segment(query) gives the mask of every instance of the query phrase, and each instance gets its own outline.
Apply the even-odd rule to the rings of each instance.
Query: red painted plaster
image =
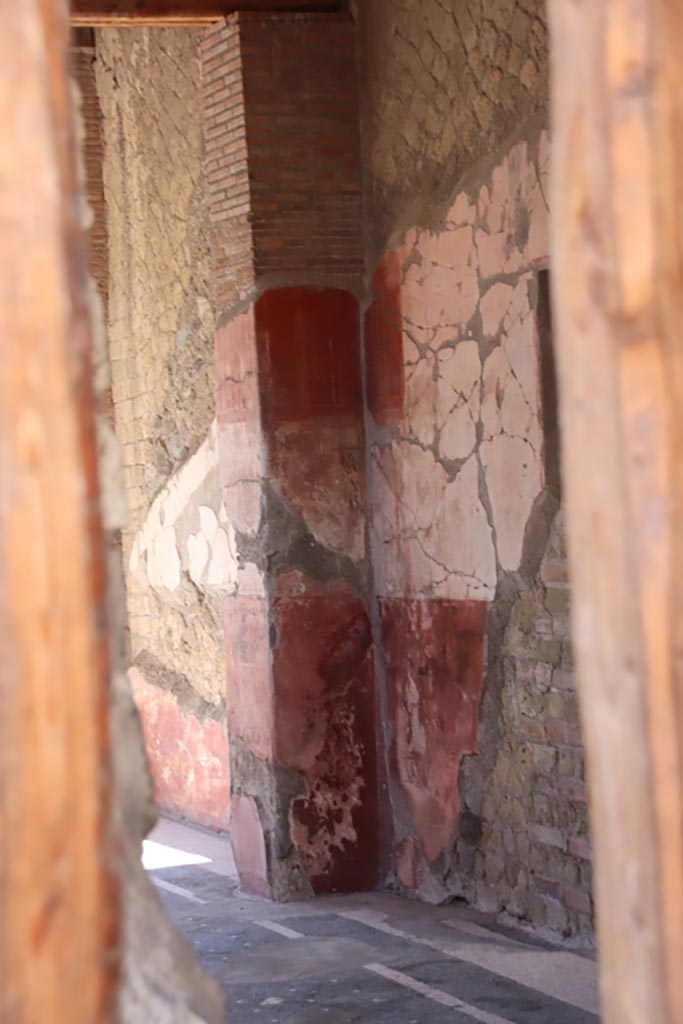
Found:
[[[394,423],[400,420],[404,411],[405,383],[401,303],[401,272],[399,255],[393,252],[386,252],[376,270],[372,282],[373,300],[365,316],[366,397],[369,410],[378,424]]]
[[[373,666],[370,623],[361,600],[341,581],[322,589],[299,572],[291,572],[280,578],[272,608],[277,640],[273,654],[276,712],[276,762],[301,774],[307,786],[307,795],[293,801],[290,818],[292,833],[303,866],[316,892],[373,888],[377,880],[377,778],[374,717]]]
[[[459,815],[458,772],[463,756],[477,752],[478,718],[483,685],[484,639],[486,619],[486,603],[435,599],[385,599],[380,600],[382,634],[393,731],[392,771],[404,790],[412,816],[415,838],[428,861],[434,861],[452,842]],[[413,852],[399,850],[399,866],[406,879],[416,875]]]
[[[362,396],[360,362],[358,301],[352,293],[336,289],[312,290],[300,288],[269,290],[256,303],[255,314],[265,420],[273,425],[289,422],[299,423],[331,416],[358,422],[362,421]]]
[[[194,715],[183,713],[174,695],[147,682],[137,669],[132,668],[129,673],[134,698],[140,714],[147,756],[154,784],[156,802],[159,808],[203,825],[224,829],[228,827],[230,811],[230,772],[228,739],[225,726],[211,718],[200,722]]]

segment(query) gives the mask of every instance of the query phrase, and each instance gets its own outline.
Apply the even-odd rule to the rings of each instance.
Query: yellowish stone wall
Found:
[[[109,291],[108,332],[116,429],[122,443],[128,514],[123,543],[134,687],[141,710],[158,799],[167,809],[224,825],[229,802],[227,740],[222,748],[216,729],[225,734],[225,677],[222,642],[224,597],[233,589],[234,566],[232,534],[221,500],[217,469],[214,385],[214,323],[211,293],[211,269],[198,32],[187,29],[107,29],[96,32],[96,75],[105,135],[103,174],[109,238]]]

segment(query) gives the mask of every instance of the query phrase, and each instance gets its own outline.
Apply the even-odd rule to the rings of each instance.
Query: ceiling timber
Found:
[[[341,7],[339,0],[71,0],[71,23],[74,28],[83,27],[156,25],[179,26],[208,24],[236,11],[257,12],[333,12]]]

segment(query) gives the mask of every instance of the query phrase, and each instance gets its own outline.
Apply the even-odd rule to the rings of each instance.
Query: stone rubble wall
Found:
[[[208,199],[206,190],[198,33],[192,30],[104,29],[96,32],[96,79],[105,128],[103,177],[109,239],[109,303],[108,332],[116,429],[123,449],[125,487],[129,511],[123,542],[132,665],[131,682],[139,706],[159,806],[204,824],[226,827],[229,809],[229,763],[225,713],[225,674],[222,643],[224,598],[235,588],[234,535],[221,499],[217,467]]]
[[[500,741],[481,806],[481,839],[472,860],[469,893],[483,909],[505,910],[536,925],[581,938],[592,938],[592,879],[586,779],[569,631],[569,582],[561,511],[554,519],[540,571],[532,587],[524,588],[514,600],[502,643],[503,681],[499,714]],[[460,853],[471,853],[461,838]]]

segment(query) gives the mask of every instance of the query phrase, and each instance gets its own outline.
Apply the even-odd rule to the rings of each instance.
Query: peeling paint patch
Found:
[[[291,833],[302,865],[316,892],[372,888],[377,882],[377,780],[373,680],[374,676],[370,624],[362,602],[341,582],[322,590],[302,573],[294,571],[281,576],[273,603],[273,617],[277,638],[272,669],[278,682],[275,698],[276,762],[301,774],[307,794],[293,801],[290,812]]]
[[[217,330],[215,339],[217,443],[219,455],[219,475],[223,502],[228,520],[238,532],[254,534],[258,531],[261,515],[262,485],[264,454],[263,455],[254,308],[245,312]]]

